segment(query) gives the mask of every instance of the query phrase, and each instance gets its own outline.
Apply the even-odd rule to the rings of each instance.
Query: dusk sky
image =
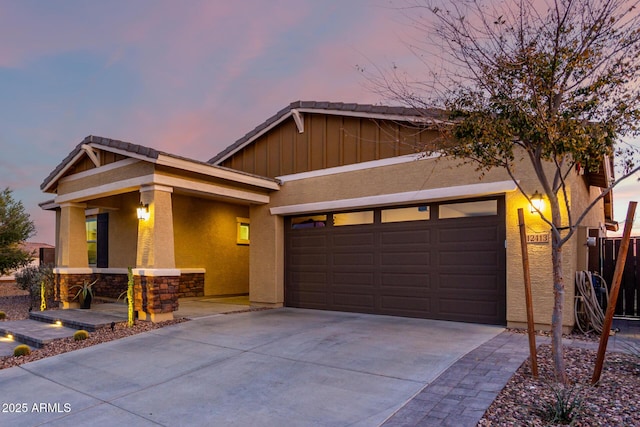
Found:
[[[10,187],[36,223],[37,235],[29,240],[54,244],[55,214],[41,211],[37,204],[54,197],[40,192],[40,183],[71,150],[89,134],[132,142],[194,159],[206,161],[292,101],[305,100],[368,103],[385,103],[357,70],[355,65],[387,67],[395,63],[418,77],[423,66],[407,48],[408,41],[417,36],[387,0],[325,0],[155,1],[14,1],[0,0],[0,187]],[[615,193],[615,217],[623,222],[630,197],[637,198],[640,188],[636,178]],[[634,234],[640,235],[640,225]]]

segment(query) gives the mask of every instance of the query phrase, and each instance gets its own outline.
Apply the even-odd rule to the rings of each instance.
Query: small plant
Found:
[[[14,357],[18,357],[28,355],[32,352],[31,351],[30,347],[24,344],[23,344],[16,346],[13,353]]]
[[[0,311],[0,320],[2,320],[6,319],[6,313],[4,311]]]
[[[542,417],[544,421],[554,424],[572,424],[575,418],[582,409],[583,400],[579,394],[579,389],[575,386],[566,386],[559,384],[555,385],[551,384],[552,396],[549,401],[541,402],[539,407],[534,410]]]
[[[626,353],[627,353],[633,357],[635,361],[635,366],[640,368],[640,344],[633,343],[629,341],[618,341],[618,345],[619,344],[624,348]]]
[[[81,306],[84,304],[90,305],[91,300],[93,299],[94,295],[92,287],[97,281],[97,279],[90,283],[88,283],[85,280],[82,285],[75,285],[70,287],[69,290],[70,291],[78,289],[78,292],[73,296],[72,300],[79,299]]]
[[[85,330],[79,330],[75,332],[73,336],[74,340],[77,341],[85,340],[89,337],[89,333]]]
[[[46,291],[45,282],[44,278],[41,282],[40,295],[41,296],[40,311],[45,311],[47,306],[46,301]]]
[[[132,271],[131,267],[128,267],[128,285],[127,289],[128,311],[128,326],[133,328],[134,322],[134,280]]]
[[[134,280],[131,266],[130,268],[129,266],[127,276],[128,276],[127,289],[119,295],[117,300],[124,298],[126,299],[128,307],[128,321],[127,323],[128,327],[133,327],[134,323]]]

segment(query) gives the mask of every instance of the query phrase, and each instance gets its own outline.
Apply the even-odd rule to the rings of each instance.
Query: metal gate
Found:
[[[627,257],[620,287],[620,291],[616,305],[615,315],[627,317],[640,317],[640,237],[633,237],[630,241]],[[609,287],[611,286],[618,254],[621,242],[621,238],[609,238],[603,239],[602,246],[602,275]]]

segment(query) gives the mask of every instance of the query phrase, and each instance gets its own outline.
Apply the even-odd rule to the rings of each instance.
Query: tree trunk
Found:
[[[565,370],[565,366],[562,335],[564,298],[565,292],[563,272],[562,246],[560,230],[562,222],[558,197],[550,197],[550,201],[552,213],[552,222],[554,226],[552,232],[552,257],[553,279],[554,301],[552,316],[552,355],[556,380],[564,384],[568,383]]]
[[[564,297],[564,285],[562,259],[562,247],[559,247],[554,236],[553,242],[552,255],[554,290],[554,303],[552,315],[552,352],[556,379],[564,384],[567,382],[563,353],[562,328]]]

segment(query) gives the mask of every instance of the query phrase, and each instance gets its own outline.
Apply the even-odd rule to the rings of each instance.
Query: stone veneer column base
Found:
[[[180,270],[174,269],[159,269],[137,268],[133,269],[134,281],[134,308],[138,313],[138,318],[142,320],[149,320],[153,322],[159,322],[173,319],[173,311],[178,310],[178,302],[180,275]]]
[[[72,299],[74,294],[74,286],[80,286],[86,282],[91,283],[93,280],[93,270],[89,268],[55,268],[53,271],[55,275],[55,284],[59,297],[59,307],[63,309],[80,308],[79,301]]]

